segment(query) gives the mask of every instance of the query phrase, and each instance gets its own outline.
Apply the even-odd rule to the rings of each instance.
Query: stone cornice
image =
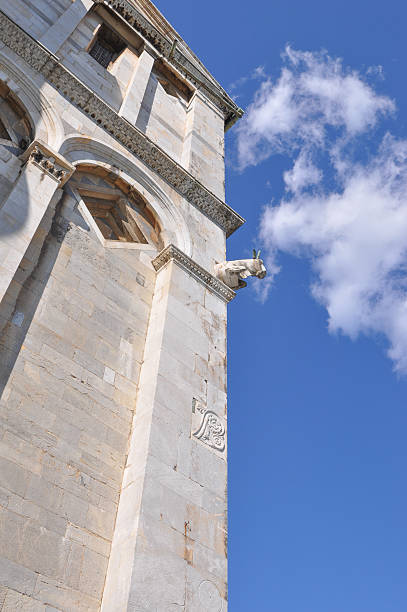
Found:
[[[152,262],[154,268],[157,272],[166,265],[169,261],[173,260],[181,267],[193,276],[213,293],[226,302],[230,302],[235,296],[235,292],[193,260],[174,245],[168,245]]]
[[[68,99],[85,113],[97,124],[104,129],[141,160],[145,163],[188,201],[224,230],[227,237],[244,223],[244,219],[208,190],[194,177],[177,163],[156,144],[138,129],[122,117],[63,66],[57,58],[25,32],[3,13],[0,10],[0,40],[24,60],[29,66],[37,71]]]
[[[167,38],[160,33],[137,9],[129,0],[92,0],[96,4],[102,4],[110,8],[121,17],[158,51],[173,67],[195,87],[204,90],[208,98],[219,108],[223,111],[225,118],[225,125],[226,129],[230,127],[243,115],[243,110],[238,107],[219,84],[209,79],[202,70],[187,58],[184,53]]]

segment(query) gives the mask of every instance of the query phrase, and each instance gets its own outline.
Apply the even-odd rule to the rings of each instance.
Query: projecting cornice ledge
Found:
[[[174,245],[169,245],[152,261],[153,267],[157,272],[163,268],[169,261],[174,261],[182,268],[191,275],[213,293],[226,302],[230,302],[235,296],[235,292],[193,260]]]
[[[0,40],[25,61],[28,65],[39,73],[68,99],[85,113],[98,125],[104,129],[153,170],[188,201],[225,231],[227,237],[245,222],[242,217],[208,190],[195,178],[177,163],[149,138],[115,111],[60,63],[59,59],[42,46],[0,11]]]

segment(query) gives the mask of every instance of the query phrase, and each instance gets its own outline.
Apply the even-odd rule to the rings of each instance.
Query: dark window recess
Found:
[[[111,62],[115,61],[121,52],[123,51],[126,46],[125,42],[114,32],[104,25],[102,25],[98,31],[95,41],[89,51],[90,55],[101,65],[105,68],[108,68]]]
[[[0,118],[0,139],[9,140],[11,140],[9,135],[3,123]]]

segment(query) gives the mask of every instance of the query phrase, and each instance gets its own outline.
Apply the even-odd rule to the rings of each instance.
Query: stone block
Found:
[[[0,584],[5,587],[16,590],[23,594],[31,595],[33,593],[37,578],[37,574],[29,569],[2,556],[0,559]]]
[[[83,555],[83,562],[80,580],[79,583],[79,590],[92,597],[100,600],[102,595],[105,579],[108,561],[106,556],[101,555],[92,550],[85,548]]]
[[[29,472],[15,463],[0,456],[0,486],[24,498],[30,476],[30,472]]]

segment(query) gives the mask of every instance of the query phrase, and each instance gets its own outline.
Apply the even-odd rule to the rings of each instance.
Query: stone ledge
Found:
[[[152,261],[153,267],[157,272],[165,266],[170,261],[174,261],[187,272],[193,276],[213,293],[226,302],[230,302],[235,297],[236,293],[221,281],[215,277],[174,245],[169,245]]]
[[[98,125],[104,129],[153,170],[183,197],[225,231],[226,235],[230,235],[244,223],[244,219],[225,203],[208,190],[194,177],[177,163],[149,138],[115,111],[60,63],[59,59],[19,27],[0,10],[0,40],[15,53],[24,59],[27,64],[38,72],[68,99],[85,113]]]

